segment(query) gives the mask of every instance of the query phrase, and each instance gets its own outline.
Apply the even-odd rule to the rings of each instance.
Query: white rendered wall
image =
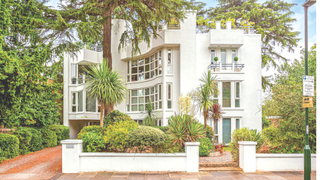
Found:
[[[256,154],[256,160],[257,170],[260,171],[304,171],[304,155],[302,154]],[[316,170],[316,154],[312,154],[311,157],[311,170],[314,171]]]

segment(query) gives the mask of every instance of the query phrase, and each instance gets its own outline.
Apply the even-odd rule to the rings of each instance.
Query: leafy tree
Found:
[[[127,92],[127,90],[122,80],[117,71],[111,71],[108,66],[108,62],[104,61],[101,65],[90,65],[88,70],[87,68],[86,71],[88,74],[88,78],[86,81],[86,88],[87,92],[92,99],[96,99],[96,97],[101,104],[100,122],[100,126],[103,127],[103,113],[107,114],[110,112],[103,112],[105,111],[104,107],[107,106],[113,106],[113,105],[121,103],[125,98],[125,96]]]
[[[209,115],[209,108],[215,103],[215,99],[214,101],[213,98],[214,95],[219,93],[218,90],[218,88],[216,84],[216,76],[212,76],[211,73],[210,69],[208,72],[203,74],[203,77],[199,79],[201,83],[199,87],[191,93],[192,98],[198,108],[202,111],[204,118],[204,128],[206,128],[207,123],[207,119]]]
[[[0,3],[0,89],[0,124],[7,127],[18,126],[45,126],[59,122],[59,104],[55,101],[61,98],[61,94],[58,90],[62,88],[62,83],[58,82],[48,83],[48,77],[53,77],[58,71],[57,66],[47,66],[52,63],[53,53],[58,56],[60,55],[56,48],[62,48],[55,45],[45,32],[48,27],[57,23],[45,15],[49,10],[42,3],[35,0],[21,0],[17,1],[9,0],[2,0]]]
[[[276,128],[272,126],[263,130],[270,143],[272,152],[293,153],[303,153],[305,133],[305,110],[302,106],[302,94],[303,88],[302,81],[303,83],[302,77],[304,74],[304,52],[302,51],[302,56],[301,60],[295,60],[292,64],[286,63],[279,68],[279,73],[275,78],[275,84],[272,90],[272,94],[264,103],[263,112],[263,116],[279,116],[282,118],[278,120],[278,125]],[[310,147],[312,152],[316,152],[316,101],[314,101],[314,107],[309,109],[309,127]],[[316,45],[313,45],[309,54],[308,62],[309,66],[309,75],[316,77]],[[313,99],[316,100],[316,95]]]
[[[282,53],[275,50],[277,45],[282,50],[287,50],[292,53],[297,45],[299,32],[293,30],[292,23],[297,20],[291,17],[295,13],[290,10],[295,4],[285,2],[281,0],[269,0],[263,3],[258,3],[257,0],[217,0],[220,2],[216,7],[210,8],[204,16],[199,15],[198,19],[202,19],[211,21],[220,20],[234,19],[234,26],[253,26],[253,33],[261,34],[262,46],[262,67],[268,69],[271,67],[278,68],[279,66],[276,60],[280,60],[285,63],[288,59],[280,54]],[[266,77],[262,77],[262,83],[263,89],[270,85],[270,78]],[[213,24],[205,24],[206,26],[210,26]]]

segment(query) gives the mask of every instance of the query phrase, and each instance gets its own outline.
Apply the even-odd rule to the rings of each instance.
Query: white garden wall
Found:
[[[123,172],[128,171],[132,172],[153,171],[174,171],[195,172],[199,172],[199,142],[186,142],[186,153],[106,153],[100,152],[94,153],[82,152],[82,140],[72,140],[70,139],[61,141],[62,147],[62,172],[65,173],[91,172],[96,171],[108,171]]]
[[[248,141],[239,141],[239,165],[243,170],[245,172],[266,171],[304,171],[304,154],[256,154],[256,142]],[[314,171],[316,170],[316,154],[311,154],[311,170]]]
[[[256,154],[256,170],[261,171],[303,171],[304,169],[304,155],[302,154]],[[312,154],[311,157],[311,170],[314,171],[316,170],[316,154]]]

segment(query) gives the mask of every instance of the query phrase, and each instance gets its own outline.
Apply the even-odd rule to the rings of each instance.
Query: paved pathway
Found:
[[[68,174],[64,174],[59,177],[57,176],[51,179],[64,180],[199,180],[197,179],[204,180],[262,180],[303,180],[303,172],[264,172],[252,173],[230,172],[224,172],[202,173],[133,173],[125,172],[121,173],[111,172],[100,172],[98,173],[88,173]],[[312,180],[316,180],[316,172],[312,172]]]

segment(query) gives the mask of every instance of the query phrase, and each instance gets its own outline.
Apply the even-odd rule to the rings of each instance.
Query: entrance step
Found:
[[[204,167],[237,167],[237,163],[235,162],[203,162],[199,163],[199,165],[200,169],[202,167],[206,168]]]
[[[231,172],[229,171],[234,172],[241,172],[242,170],[241,168],[237,167],[200,167],[199,170],[199,172],[217,172],[221,171],[220,172],[224,171],[224,172],[228,171]]]

